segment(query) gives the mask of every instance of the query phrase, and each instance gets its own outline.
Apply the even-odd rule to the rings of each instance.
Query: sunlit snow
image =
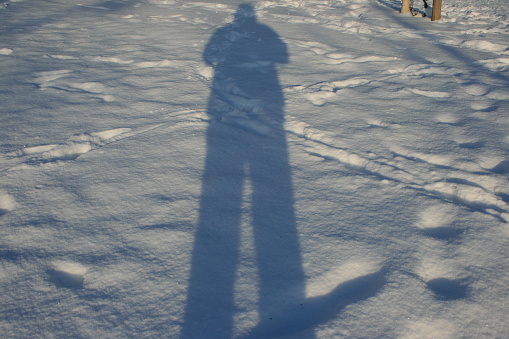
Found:
[[[232,0],[0,0],[0,338],[257,338],[509,338],[508,310],[509,260],[509,4],[504,0],[443,0],[441,20],[432,22],[421,0],[414,0],[418,15],[400,14],[400,0]]]

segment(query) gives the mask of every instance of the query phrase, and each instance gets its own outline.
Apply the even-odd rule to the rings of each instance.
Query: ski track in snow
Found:
[[[458,210],[463,208],[484,214],[504,223],[509,221],[509,191],[507,184],[509,161],[504,155],[485,153],[486,140],[467,133],[469,119],[491,121],[490,113],[507,104],[509,93],[505,76],[509,68],[509,49],[497,36],[509,34],[508,22],[494,23],[493,16],[444,4],[444,18],[440,24],[457,23],[467,26],[463,32],[452,32],[450,37],[432,41],[432,45],[475,51],[492,57],[476,61],[474,66],[482,68],[479,72],[430,59],[410,61],[403,55],[379,55],[363,52],[358,55],[319,41],[307,41],[296,37],[284,38],[285,42],[305,58],[328,70],[338,67],[337,75],[322,73],[323,81],[308,81],[287,85],[284,90],[288,106],[302,105],[315,112],[338,108],[350,97],[369,99],[383,103],[386,97],[397,103],[415,100],[420,104],[445,105],[450,100],[463,103],[472,110],[466,115],[445,110],[426,120],[432,126],[447,130],[448,140],[461,154],[419,151],[416,147],[388,142],[393,132],[413,134],[412,124],[381,117],[363,115],[356,123],[360,129],[378,132],[373,151],[359,146],[332,127],[315,126],[297,113],[288,112],[283,132],[288,134],[290,151],[299,159],[306,157],[316,164],[327,163],[398,190],[409,190],[436,200],[435,205],[420,210],[414,226],[425,240],[413,250],[430,255],[420,257],[413,271],[400,271],[434,295],[441,302],[465,300],[470,290],[469,275],[444,246],[455,249],[459,247],[459,239],[466,236],[465,229],[453,226]],[[238,338],[256,338],[291,335],[330,321],[348,306],[380,294],[387,285],[388,266],[398,264],[379,258],[367,258],[332,267],[323,274],[311,277],[306,286],[307,299],[303,308],[284,313],[275,309],[274,322],[258,321],[255,315],[247,314],[238,323],[251,324],[238,332]],[[136,141],[138,137],[156,136],[157,131],[204,130],[210,121],[204,108],[169,111],[144,123],[92,132],[79,131],[62,143],[33,144],[3,154],[1,174],[16,171],[43,171],[48,166],[79,166],[88,153],[101,150],[101,158],[108,159],[108,144]],[[373,35],[386,34],[424,41],[433,40],[428,35],[399,23],[364,20],[375,11],[397,8],[399,1],[379,0],[374,4],[363,0],[310,1],[286,0],[277,2],[264,0],[255,4],[261,19],[300,25],[317,25],[335,32],[359,36],[361,40]],[[124,54],[83,56],[59,51],[43,56],[63,65],[84,62],[101,67],[110,65],[131,71],[186,70],[189,79],[208,86],[214,70],[193,60],[167,57],[143,59]],[[80,95],[107,105],[119,102],[122,95],[117,88],[98,79],[83,79],[74,68],[56,65],[55,69],[33,72],[30,82],[42,93],[55,92],[61,95]],[[178,6],[186,11],[172,15],[151,15],[147,17],[123,13],[122,20],[138,23],[148,19],[151,23],[168,24],[181,23],[210,29],[211,25],[204,13],[231,15],[236,7],[217,3],[171,0],[147,0],[148,4],[165,9],[169,6]],[[85,289],[89,268],[75,260],[52,260],[45,273],[55,286],[75,291]],[[450,321],[430,318],[412,321],[409,317],[402,337],[412,338],[414,333],[428,333],[430,337],[454,337],[458,330]],[[230,124],[270,139],[274,127],[263,122],[231,118]],[[11,194],[0,190],[0,217],[23,208]],[[85,1],[75,6],[103,12],[111,12],[108,1],[103,5]],[[0,58],[14,58],[18,53],[17,49],[0,45]],[[415,246],[395,238],[380,236],[387,242],[405,248]],[[242,111],[246,111],[245,102],[232,100]],[[433,85],[423,79],[428,77],[436,79]],[[350,127],[338,126],[341,131]]]
[[[473,173],[467,170],[450,166],[444,166],[434,162],[434,156],[429,160],[403,150],[402,153],[393,152],[395,158],[386,158],[373,154],[364,154],[335,146],[333,137],[329,137],[322,131],[317,130],[302,122],[294,121],[289,123],[287,131],[307,140],[305,151],[312,155],[328,160],[336,161],[347,167],[382,180],[387,180],[397,183],[403,188],[411,188],[447,201],[463,205],[493,216],[505,222],[509,216],[508,206],[499,195],[506,196],[503,192],[498,193],[491,190],[490,187],[504,187],[505,177],[493,178],[488,170],[483,173]],[[436,181],[437,177],[444,178]],[[422,163],[426,166],[417,166]],[[419,168],[420,172],[414,169]]]
[[[6,155],[11,159],[18,159],[23,162],[1,170],[0,172],[21,169],[25,167],[24,165],[34,165],[39,166],[40,164],[71,160],[75,160],[82,155],[98,148],[102,147],[111,143],[120,141],[127,138],[131,138],[143,133],[147,133],[154,129],[162,127],[167,127],[171,125],[170,129],[178,129],[189,123],[192,125],[197,121],[206,121],[206,115],[204,110],[185,110],[171,113],[165,115],[166,118],[172,118],[171,122],[154,123],[144,126],[136,128],[118,128],[97,132],[78,134],[70,137],[65,144],[57,144],[41,145],[26,147],[17,151]]]
[[[505,178],[491,175],[499,169],[505,174],[507,170],[504,161],[491,168],[484,169],[479,173],[441,163],[439,157],[422,155],[403,150],[392,150],[393,158],[387,158],[373,153],[365,154],[335,145],[334,137],[303,122],[289,115],[285,128],[287,133],[299,137],[300,151],[327,160],[335,161],[344,166],[379,180],[390,181],[404,188],[411,188],[447,201],[461,205],[493,216],[506,223],[509,216],[509,207],[502,197],[509,195],[504,192],[497,192],[493,189],[503,187]],[[148,133],[155,128],[166,127],[171,124],[173,129],[181,128],[191,122],[208,122],[206,114],[203,110],[186,110],[165,115],[172,118],[171,122],[153,124],[133,129],[129,128],[121,128],[72,136],[67,143],[26,147],[10,155],[23,160],[23,164],[36,165],[51,162],[75,160],[80,156],[96,148],[144,133]],[[270,128],[264,129],[259,122],[244,121],[246,128],[264,132]],[[373,122],[372,125],[385,127],[382,122]],[[19,165],[8,170],[19,169]],[[358,84],[357,80],[350,83]]]

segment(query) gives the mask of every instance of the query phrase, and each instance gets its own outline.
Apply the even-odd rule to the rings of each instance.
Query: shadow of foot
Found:
[[[303,300],[301,303],[297,303],[294,309],[285,312],[275,311],[268,320],[264,320],[255,327],[246,335],[241,338],[244,339],[267,338],[286,336],[311,329],[318,325],[336,317],[347,306],[356,303],[374,296],[382,289],[386,282],[387,269],[384,268],[379,271],[353,279],[338,285],[337,287],[327,294]],[[308,338],[314,338],[314,334],[310,334]]]

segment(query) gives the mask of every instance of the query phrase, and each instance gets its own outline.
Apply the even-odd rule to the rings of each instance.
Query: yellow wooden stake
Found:
[[[433,4],[431,21],[439,20],[441,17],[441,12],[442,0],[433,0]]]
[[[410,10],[410,5],[409,0],[402,0],[401,8],[400,13],[405,14],[403,13],[408,13]]]

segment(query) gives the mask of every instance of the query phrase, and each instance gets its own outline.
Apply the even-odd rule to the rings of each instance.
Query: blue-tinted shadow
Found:
[[[277,65],[290,62],[286,45],[273,30],[257,21],[252,5],[239,5],[233,22],[217,30],[208,43],[203,54],[204,60],[215,70],[208,106],[210,121],[207,133],[207,151],[202,186],[198,224],[195,236],[182,338],[231,338],[233,328],[233,315],[237,313],[234,296],[236,271],[239,264],[240,226],[242,211],[242,195],[248,181],[252,191],[248,203],[254,237],[257,278],[252,284],[258,287],[258,312],[261,322],[269,321],[273,312],[299,305],[303,302],[305,282],[294,210],[294,195],[285,134],[283,130],[284,114],[284,97],[278,78]]]

